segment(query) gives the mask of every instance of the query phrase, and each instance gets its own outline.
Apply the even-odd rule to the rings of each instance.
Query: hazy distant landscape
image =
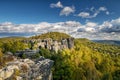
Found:
[[[92,40],[95,42],[107,44],[116,45],[120,45],[120,41],[114,40]]]

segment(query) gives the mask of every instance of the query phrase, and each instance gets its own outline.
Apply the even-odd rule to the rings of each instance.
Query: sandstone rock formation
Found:
[[[70,49],[74,47],[74,38],[70,38],[62,39],[59,41],[54,40],[50,38],[46,38],[46,39],[41,40],[43,39],[34,39],[24,40],[22,41],[28,44],[31,44],[31,49],[37,48],[35,49],[41,48],[45,48],[51,50],[53,50],[57,52],[59,50],[66,49],[66,48]]]
[[[18,59],[15,61],[10,62],[6,64],[6,66],[2,69],[0,71],[0,80],[14,80],[12,79],[14,75],[15,76],[17,80],[37,80],[35,79],[42,80],[52,80],[52,76],[51,69],[52,67],[54,62],[53,61],[49,59],[45,59],[45,58],[41,56],[40,58],[34,61],[29,59]],[[17,69],[20,73],[16,75],[16,71]]]

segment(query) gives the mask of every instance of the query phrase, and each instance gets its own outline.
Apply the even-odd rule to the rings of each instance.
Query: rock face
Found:
[[[67,48],[70,49],[74,47],[74,38],[70,38],[62,39],[59,41],[54,40],[50,38],[47,38],[42,40],[40,39],[33,39],[27,40],[23,40],[23,42],[30,44],[31,44],[31,49],[37,48],[36,49],[40,48],[44,48],[58,52],[56,51],[60,50],[65,49]]]
[[[8,66],[0,70],[0,80],[2,80],[6,79],[10,77],[14,74],[14,69],[19,69],[18,66],[14,65],[9,65],[11,66]]]
[[[35,79],[40,80],[52,80],[52,76],[51,73],[52,75],[51,69],[53,65],[54,62],[53,61],[49,59],[45,59],[44,57],[40,57],[40,58],[34,61],[33,61],[29,59],[21,59],[7,63],[7,66],[0,70],[0,80],[6,80],[4,79],[9,80],[14,80],[12,79],[14,75],[15,76],[16,76],[16,79],[19,80],[37,80]],[[20,71],[20,73],[16,75],[16,71],[16,70]]]
[[[20,57],[21,56],[24,54],[28,56],[26,57],[30,57],[36,54],[37,53],[39,53],[39,50],[35,50],[25,49],[26,50],[21,50],[16,52],[15,55]]]
[[[68,46],[69,49],[73,48],[74,44],[74,38],[67,38]]]
[[[48,59],[45,59],[42,57],[37,60],[35,62],[34,66],[31,66],[31,69],[28,73],[28,80],[32,79],[36,79],[35,78],[37,79],[46,80],[52,80],[51,73],[51,68],[53,64],[53,61]]]

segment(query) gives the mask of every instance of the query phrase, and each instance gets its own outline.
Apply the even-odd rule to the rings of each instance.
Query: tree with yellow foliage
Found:
[[[2,68],[4,63],[3,60],[3,54],[0,48],[0,68]]]

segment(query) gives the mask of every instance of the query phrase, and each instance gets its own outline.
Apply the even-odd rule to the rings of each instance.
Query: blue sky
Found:
[[[21,35],[26,36],[24,33],[27,33],[31,35],[31,33],[39,34],[43,32],[48,32],[43,29],[45,28],[50,29],[47,31],[60,31],[65,32],[75,37],[83,37],[87,38],[92,39],[114,39],[119,40],[119,32],[120,26],[119,28],[120,22],[119,24],[120,10],[119,11],[120,4],[120,0],[0,0],[0,36],[4,37],[5,36],[15,36],[12,34],[18,34],[17,36]],[[71,31],[67,31],[70,29],[66,27],[69,25],[72,28]],[[80,36],[81,33],[83,33],[87,35],[84,35]],[[92,35],[93,37],[94,38],[90,38],[90,36]],[[29,30],[26,30],[26,26],[27,28]],[[62,31],[63,27],[65,29]],[[99,33],[102,35],[99,35],[97,34]],[[100,37],[96,37],[97,35]],[[114,37],[110,37],[114,35]],[[116,24],[112,23],[115,22]],[[105,36],[101,36],[104,35],[105,33]],[[101,33],[103,33],[104,30],[104,34]],[[47,27],[42,27],[45,26]],[[88,35],[89,34],[91,34],[91,35]],[[72,27],[71,25],[72,23]],[[116,27],[117,25],[117,29]],[[117,35],[117,39],[116,37]]]
[[[46,22],[56,22],[72,20],[79,21],[84,23],[86,20],[86,19],[82,19],[84,18],[73,16],[76,15],[83,11],[87,11],[91,13],[92,14],[87,8],[95,7],[97,9],[102,6],[107,8],[110,13],[109,15],[105,15],[104,12],[101,12],[97,17],[90,19],[87,20],[89,20],[97,22],[102,22],[106,20],[109,20],[114,19],[119,17],[120,11],[119,9],[120,5],[120,0],[4,0],[0,0],[0,22],[7,22],[5,21],[16,23],[18,24],[23,23],[36,23],[45,21]],[[75,7],[75,11],[74,14],[70,14],[69,16],[60,16],[59,14],[61,10],[61,8],[51,8],[50,5],[52,3],[58,3],[56,2],[60,1],[63,6],[73,6]]]

